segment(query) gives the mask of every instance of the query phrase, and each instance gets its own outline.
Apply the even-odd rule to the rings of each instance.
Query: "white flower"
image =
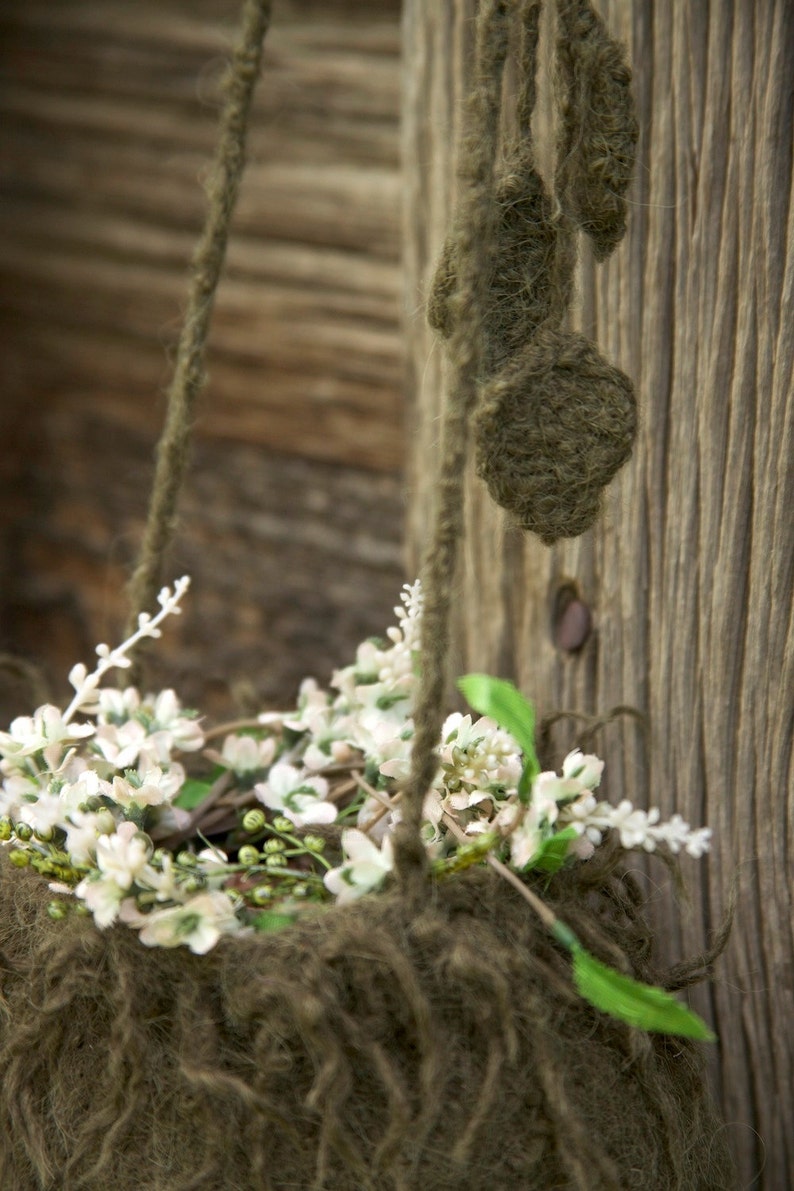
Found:
[[[490,795],[493,787],[505,789],[515,787],[520,778],[522,768],[517,743],[490,718],[482,717],[475,722],[469,714],[454,713],[447,718],[443,726],[439,755],[443,773],[443,781],[456,799],[455,806],[459,809],[475,804]],[[473,799],[467,801],[463,798],[466,793],[475,795]]]
[[[277,746],[276,740],[271,736],[261,740],[249,735],[239,735],[233,734],[226,736],[221,754],[221,760],[224,766],[241,776],[266,769],[273,763]]]
[[[140,833],[134,823],[126,821],[121,823],[113,834],[101,836],[97,841],[96,850],[97,866],[104,876],[111,879],[123,890],[129,889],[138,874],[148,862],[150,851],[148,839]]]
[[[631,802],[623,799],[616,808],[612,808],[610,825],[619,832],[621,847],[629,849],[640,846],[649,851],[655,850],[656,840],[648,829],[659,820],[659,810],[653,809],[648,812],[638,809],[634,809]]]
[[[111,796],[118,805],[128,809],[133,804],[140,806],[158,806],[169,802],[180,791],[185,779],[184,769],[176,763],[172,763],[168,771],[164,772],[157,766],[146,767],[138,776],[138,781],[132,780],[116,775],[113,780]]]
[[[410,713],[410,701],[416,686],[416,659],[418,655],[422,606],[421,588],[418,581],[412,585],[405,585],[400,597],[403,605],[395,608],[395,613],[401,625],[387,629],[387,636],[391,644],[387,646],[367,641],[358,646],[355,664],[334,673],[331,683],[353,707],[364,704],[371,705],[374,699],[381,699],[383,711],[389,710],[389,700],[394,696],[401,705],[399,714],[405,717]],[[367,687],[379,683],[381,688],[376,692],[367,692]]]
[[[590,790],[596,789],[600,783],[605,762],[594,755],[583,755],[580,750],[574,750],[566,756],[562,766],[563,776],[570,779],[575,779],[583,786]]]
[[[320,688],[314,678],[307,678],[300,684],[297,712],[282,716],[281,721],[283,725],[293,731],[302,732],[307,731],[316,736],[322,735],[329,727],[332,709],[328,693]]]
[[[274,765],[270,772],[266,783],[258,783],[254,788],[257,798],[270,809],[278,811],[299,827],[307,825],[333,822],[337,815],[337,808],[325,799],[329,784],[322,777],[310,774],[283,763]]]
[[[125,890],[109,875],[89,877],[80,882],[74,891],[75,895],[83,901],[92,913],[96,924],[102,928],[109,926],[116,920]]]
[[[133,899],[126,899],[121,908],[121,920],[140,930],[140,939],[146,945],[152,947],[157,946],[170,948],[186,944],[194,954],[205,954],[215,946],[222,934],[231,933],[241,930],[241,924],[236,916],[233,902],[225,893],[218,891],[200,893],[183,904],[143,914],[139,913]]]
[[[97,719],[100,724],[111,724],[120,725],[135,717],[140,705],[140,695],[136,687],[127,687],[123,691],[116,688],[104,688],[97,691]]]
[[[163,587],[158,596],[160,611],[152,617],[149,613],[139,613],[137,631],[113,651],[107,644],[99,644],[95,649],[99,661],[94,671],[89,674],[83,663],[73,667],[69,676],[76,693],[63,715],[63,722],[67,724],[78,709],[95,709],[98,702],[97,688],[103,675],[111,668],[129,668],[132,663],[127,655],[137,642],[145,637],[158,637],[162,635],[159,625],[167,615],[181,614],[180,601],[191,581],[185,576],[175,582],[173,594],[170,588]]]
[[[95,813],[82,811],[76,809],[69,812],[69,821],[66,826],[66,850],[73,861],[82,864],[93,862],[95,858],[97,840],[99,836],[113,834],[116,824],[110,811],[104,808]]]
[[[509,828],[511,832],[509,839],[511,866],[520,871],[525,870],[540,849],[544,836],[544,827],[546,823],[541,807],[533,802],[526,809],[521,818],[522,809],[518,804],[504,810],[495,821],[500,828]],[[517,822],[517,826],[511,826]]]
[[[413,725],[411,719],[405,720],[399,725],[384,719],[379,713],[365,712],[356,717],[353,735],[356,744],[371,763],[379,765],[380,773],[399,781],[405,780],[410,772],[410,762],[412,745]]]
[[[71,812],[92,803],[94,799],[112,796],[112,787],[110,783],[101,779],[98,773],[93,770],[87,769],[77,776],[75,780],[66,782],[60,790],[60,800],[66,813],[71,816]]]
[[[95,737],[95,743],[103,758],[120,771],[129,768],[136,763],[147,738],[147,732],[142,723],[134,719],[121,724],[99,724]]]
[[[18,818],[39,833],[46,833],[62,823],[64,812],[59,796],[48,791],[42,791],[35,802],[23,804],[20,809]]]
[[[4,815],[14,819],[18,817],[22,805],[36,798],[41,794],[42,788],[39,781],[27,774],[13,772],[6,777],[0,790],[0,815]]]
[[[137,763],[145,765],[167,765],[173,750],[194,751],[204,746],[204,734],[196,720],[181,713],[181,706],[173,690],[167,689],[142,701],[134,687],[122,692],[99,692],[99,724],[96,735],[96,743],[104,758],[121,771]]]
[[[574,799],[584,791],[579,781],[559,776],[553,772],[542,772],[535,779],[532,786],[531,799],[532,803],[538,806],[552,824],[556,820],[559,809],[559,803]]]
[[[156,738],[165,754],[160,753],[160,760],[165,761],[172,750],[176,748],[181,751],[196,751],[204,745],[204,734],[197,720],[192,716],[184,715],[179,701],[174,691],[167,689],[159,693],[154,699],[152,714],[152,736]],[[149,695],[147,703],[152,701]]]
[[[136,875],[136,884],[143,889],[155,892],[158,901],[178,901],[180,896],[176,878],[178,873],[175,868],[173,856],[167,852],[163,852],[157,868],[150,864],[145,865]],[[126,912],[122,908],[122,914]]]
[[[338,904],[345,904],[358,898],[380,885],[394,866],[393,848],[390,835],[385,837],[380,848],[361,831],[351,828],[342,833],[342,850],[347,860],[342,865],[326,873],[323,879],[328,890],[336,896]]]
[[[54,744],[70,742],[92,735],[95,730],[92,724],[71,724],[66,721],[62,712],[54,705],[44,705],[36,710],[33,717],[18,717],[12,721],[8,732],[0,732],[0,753],[7,757],[28,757]]]

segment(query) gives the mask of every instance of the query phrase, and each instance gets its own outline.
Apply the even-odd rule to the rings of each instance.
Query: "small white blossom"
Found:
[[[179,791],[185,780],[184,768],[176,763],[172,763],[168,771],[164,772],[157,766],[146,767],[134,781],[117,775],[112,782],[112,797],[121,806],[128,808],[133,804],[140,806],[157,806],[169,802]]]
[[[338,904],[345,904],[358,898],[379,886],[394,867],[394,858],[391,837],[386,835],[380,848],[361,831],[351,828],[342,833],[342,849],[347,861],[338,867],[327,872],[323,878],[326,888],[335,895]]]
[[[69,814],[73,811],[94,804],[99,798],[112,796],[112,787],[110,783],[102,779],[96,771],[89,769],[85,769],[72,781],[66,781],[61,788],[59,797],[65,812]]]
[[[104,759],[116,769],[122,771],[135,765],[147,739],[146,729],[140,721],[133,719],[121,724],[99,724],[94,739],[94,744]]]
[[[45,833],[52,830],[62,822],[64,815],[63,805],[58,795],[47,791],[42,791],[35,802],[23,804],[20,809],[18,818],[39,833]]]
[[[134,718],[140,706],[140,695],[136,687],[128,687],[122,690],[112,687],[97,690],[97,719],[100,724],[113,724],[120,725]]]
[[[250,735],[234,734],[226,736],[221,754],[221,761],[224,766],[230,769],[236,774],[242,776],[266,769],[271,765],[275,757],[277,746],[276,740],[272,737],[259,740]]]
[[[140,939],[145,945],[171,948],[186,944],[194,954],[205,954],[215,946],[222,934],[235,933],[241,929],[241,924],[236,916],[233,902],[225,893],[218,891],[199,893],[183,904],[141,914],[132,899],[125,900],[121,908],[121,920],[140,930]]]
[[[80,882],[74,891],[75,895],[83,901],[92,914],[96,924],[101,928],[109,927],[117,918],[125,890],[109,875],[93,875]]]
[[[457,809],[473,806],[491,796],[495,790],[502,792],[517,785],[521,774],[521,764],[517,743],[491,719],[485,716],[473,722],[471,715],[455,713],[447,718],[443,726],[439,756],[443,773],[440,779],[450,792],[450,804]]]
[[[204,732],[195,717],[184,714],[181,704],[173,690],[167,689],[158,693],[154,698],[150,731],[151,740],[156,743],[158,759],[162,762],[166,761],[174,749],[184,752],[198,750],[204,746]],[[145,703],[151,705],[151,695]]]
[[[7,732],[0,732],[0,753],[7,757],[19,758],[32,756],[54,744],[63,744],[92,735],[95,730],[92,724],[69,724],[63,713],[54,705],[45,705],[37,709],[32,717],[21,716],[13,720]]]
[[[103,875],[111,879],[123,890],[129,889],[137,876],[149,859],[150,849],[146,838],[139,833],[134,823],[124,820],[112,835],[104,835],[97,839],[96,852],[97,866]]]
[[[85,665],[79,664],[71,669],[70,678],[76,692],[72,701],[63,714],[63,722],[67,724],[79,709],[92,710],[96,705],[99,682],[105,673],[111,668],[129,668],[132,663],[127,653],[144,637],[161,637],[159,625],[167,616],[181,614],[180,602],[190,583],[189,577],[185,576],[175,582],[173,593],[168,586],[162,588],[158,596],[160,611],[153,617],[146,613],[139,614],[137,631],[113,651],[105,644],[97,645],[96,652],[99,662],[95,670],[88,674]]]
[[[76,809],[69,812],[69,821],[66,827],[66,849],[71,859],[79,864],[86,864],[95,861],[97,840],[100,836],[112,834],[116,828],[116,823],[110,811],[103,808],[96,812],[86,812]]]
[[[266,783],[258,783],[254,788],[257,798],[270,809],[281,813],[299,827],[314,824],[330,823],[336,819],[337,810],[333,803],[326,801],[328,783],[324,778],[306,772],[284,763],[273,765]]]
[[[565,778],[577,780],[580,784],[591,791],[599,786],[605,762],[593,754],[583,755],[580,750],[574,750],[566,756],[563,762],[562,771]]]

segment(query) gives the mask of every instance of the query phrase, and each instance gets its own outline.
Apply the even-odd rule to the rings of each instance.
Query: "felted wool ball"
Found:
[[[495,501],[511,513],[523,528],[538,535],[545,544],[584,533],[597,518],[603,489],[629,457],[636,431],[636,402],[633,387],[626,375],[605,360],[585,336],[543,328],[525,349],[482,386],[480,403],[474,419],[477,450],[477,470]]]

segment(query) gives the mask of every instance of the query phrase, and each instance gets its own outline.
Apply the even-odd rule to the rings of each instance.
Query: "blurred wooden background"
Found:
[[[268,41],[252,123],[249,156],[209,344],[210,381],[200,404],[195,449],[169,574],[191,573],[194,584],[183,621],[173,623],[152,658],[152,681],[173,683],[203,707],[223,709],[230,700],[229,682],[248,684],[265,701],[291,700],[304,673],[326,680],[362,639],[386,627],[402,580],[403,364],[400,327],[399,0],[281,2]],[[138,547],[191,251],[205,211],[201,181],[215,143],[219,80],[239,19],[239,0],[6,0],[0,9],[0,509],[0,647],[39,663],[56,694],[72,662],[90,658],[97,640],[115,640],[124,617],[124,585]],[[7,714],[24,709],[29,694],[6,688]]]
[[[583,245],[575,322],[635,381],[641,423],[632,458],[609,487],[602,516],[590,532],[550,548],[510,527],[473,473],[466,482],[467,538],[454,590],[459,672],[482,670],[514,678],[534,701],[540,718],[563,708],[592,715],[626,703],[643,714],[645,727],[629,715],[604,726],[593,743],[606,762],[604,790],[614,804],[623,798],[714,829],[712,855],[681,863],[690,900],[679,905],[660,862],[642,862],[659,957],[665,964],[698,954],[721,920],[735,882],[737,905],[733,933],[713,980],[688,993],[688,1000],[715,1025],[719,1043],[706,1051],[743,1191],[779,1191],[794,1187],[794,959],[792,849],[794,818],[794,466],[794,160],[792,156],[794,7],[788,0],[734,0],[714,5],[659,4],[651,0],[598,0],[595,6],[633,61],[640,139],[627,238],[601,267]],[[411,197],[404,258],[407,293],[420,291],[441,247],[452,203],[459,99],[468,76],[475,0],[404,0],[405,183]],[[408,542],[415,551],[434,499],[427,464],[434,457],[445,382],[441,354],[418,317],[409,334],[417,409]],[[561,613],[571,594],[589,608],[592,630],[576,649],[563,647]],[[564,719],[550,733],[558,761],[571,748],[574,724]],[[554,4],[545,6],[541,62],[550,63]],[[553,137],[541,118],[541,170],[548,180]]]

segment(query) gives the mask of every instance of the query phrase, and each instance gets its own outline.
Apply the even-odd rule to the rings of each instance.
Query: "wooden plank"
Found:
[[[208,714],[227,715],[235,705],[292,706],[301,678],[311,674],[327,684],[333,669],[352,660],[357,642],[382,632],[391,621],[402,575],[399,477],[213,439],[198,443],[180,512],[180,530],[168,564],[169,578],[188,572],[194,581],[184,614],[153,650],[147,669],[149,686],[169,685]],[[15,581],[3,589],[3,612],[14,629],[14,651],[41,663],[54,696],[68,699],[65,674],[76,659],[90,660],[97,640],[114,640],[125,615],[124,585],[140,537],[153,465],[149,438],[120,425],[88,401],[53,408],[27,481],[49,515],[33,514],[22,493],[13,504],[14,524],[6,538],[6,550],[15,567]],[[57,471],[49,465],[54,454],[60,459]]]
[[[774,1190],[794,1183],[794,1156],[790,1120],[794,1065],[794,1007],[791,861],[794,634],[792,628],[794,470],[792,459],[794,338],[790,318],[794,274],[792,180],[794,9],[782,0],[759,6],[745,0],[709,7],[603,0],[598,7],[633,54],[641,129],[640,152],[628,239],[604,267],[582,261],[578,321],[638,384],[641,424],[633,458],[612,486],[600,524],[582,538],[548,549],[511,531],[474,477],[467,488],[469,537],[458,583],[458,667],[495,669],[516,677],[544,714],[560,706],[589,714],[628,702],[648,717],[649,741],[631,721],[605,728],[599,751],[607,759],[608,794],[713,826],[715,851],[706,863],[684,862],[692,911],[681,914],[655,865],[649,886],[663,961],[697,951],[720,920],[735,878],[739,896],[736,927],[715,983],[693,999],[716,1024],[722,1045],[712,1053],[714,1081],[740,1168],[740,1186]],[[421,304],[450,210],[451,147],[472,13],[468,0],[408,0],[405,21],[407,218],[407,304],[418,313],[410,325],[412,373],[418,394],[410,522],[411,554],[415,562],[427,525],[442,379],[441,353],[421,324]],[[566,582],[574,582],[593,612],[594,631],[581,651],[569,654],[555,646],[551,629],[555,593]],[[554,735],[561,753],[572,734]]]
[[[197,408],[196,443],[172,566],[195,577],[187,618],[163,644],[154,678],[180,684],[210,713],[233,701],[228,686],[247,680],[266,700],[292,700],[300,677],[314,670],[324,681],[362,639],[389,624],[402,576],[403,348],[400,326],[399,1],[368,4],[279,0],[252,115],[247,167],[213,320],[208,357],[209,382]],[[0,645],[39,660],[58,689],[69,667],[101,638],[114,639],[124,615],[123,589],[141,532],[156,440],[185,296],[187,267],[204,214],[203,181],[216,139],[219,85],[239,16],[239,0],[46,0],[9,0],[0,11],[0,341],[4,388],[0,411]]]

